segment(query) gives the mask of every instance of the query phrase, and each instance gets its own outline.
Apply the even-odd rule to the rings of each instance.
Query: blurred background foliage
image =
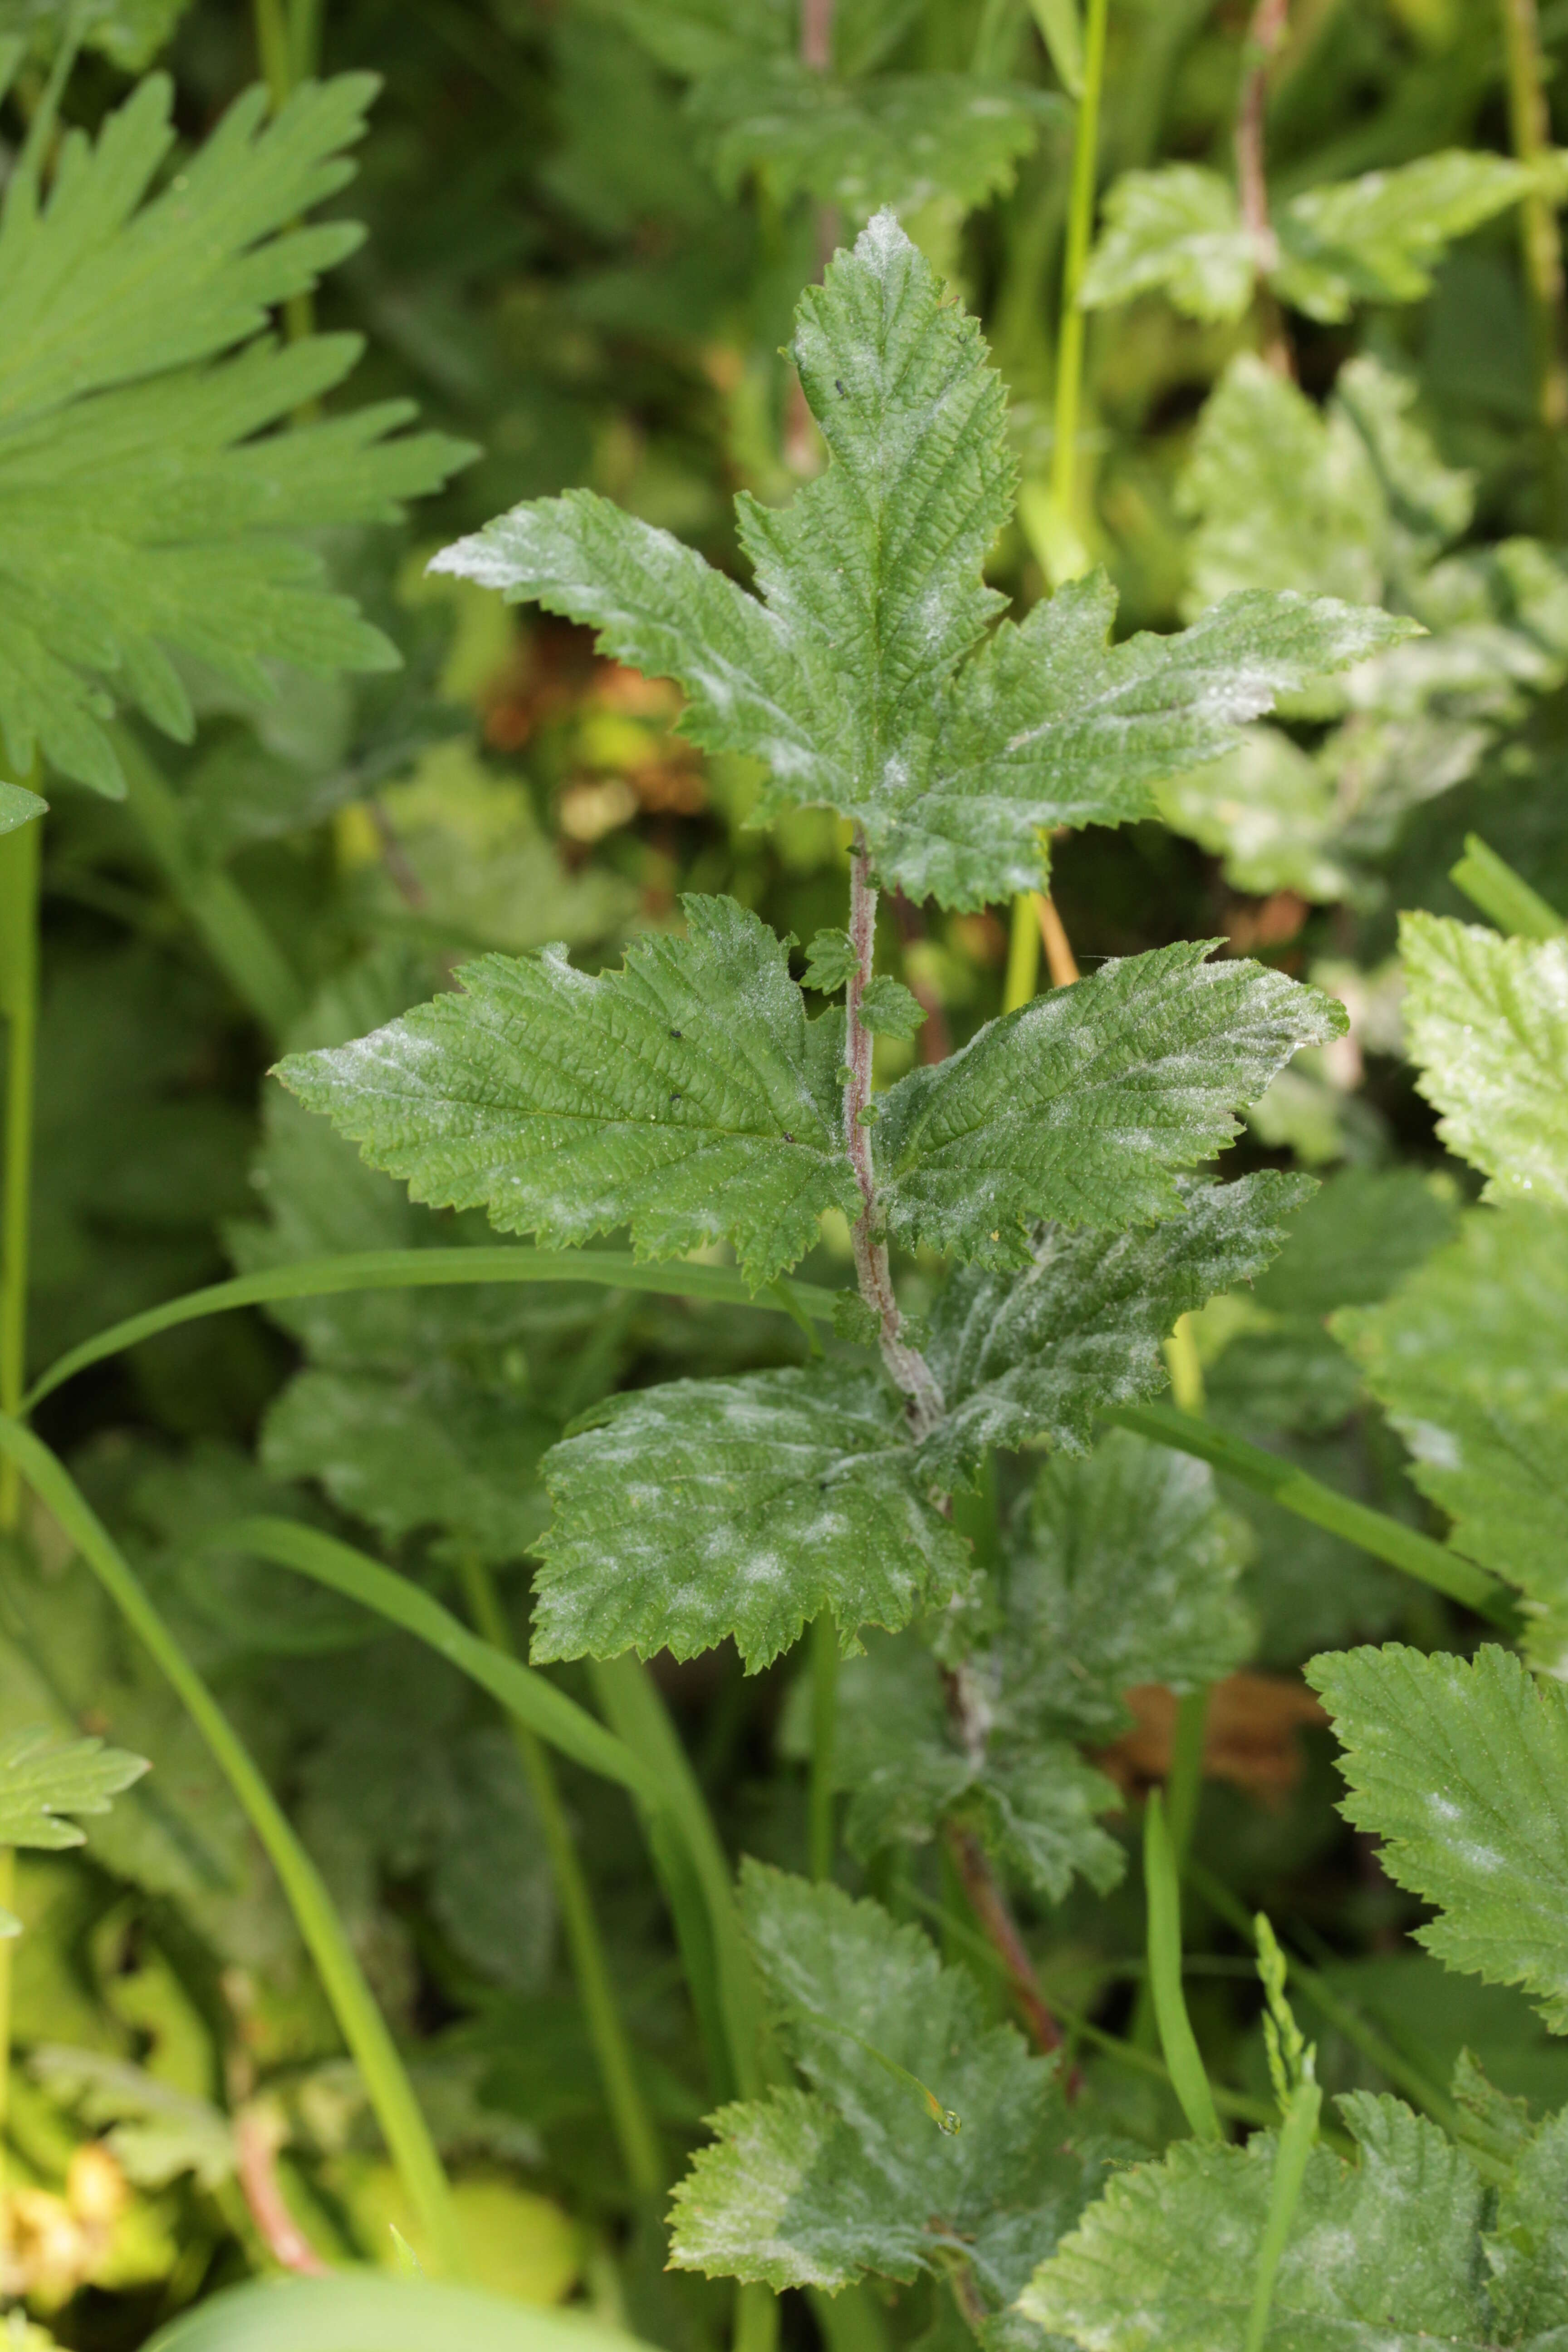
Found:
[[[1021,610],[1087,559],[1109,569],[1125,630],[1167,628],[1237,585],[1315,588],[1415,613],[1429,632],[1254,732],[1241,754],[1164,788],[1165,819],[1065,841],[1051,890],[1079,963],[1205,936],[1331,987],[1352,1010],[1350,1037],[1299,1061],[1255,1109],[1235,1165],[1302,1165],[1327,1179],[1313,1229],[1262,1283],[1199,1318],[1185,1373],[1215,1418],[1416,1525],[1430,1516],[1324,1317],[1376,1299],[1444,1237],[1468,1189],[1401,1063],[1394,910],[1469,911],[1447,874],[1472,830],[1568,908],[1568,618],[1552,289],[1523,246],[1517,202],[1480,214],[1428,191],[1426,240],[1365,231],[1343,298],[1240,299],[1100,247],[1091,273],[1077,488],[1052,506],[1053,417],[1079,29],[1068,0],[840,0],[831,79],[805,82],[784,0],[329,0],[303,32],[321,68],[383,77],[357,179],[331,205],[369,234],[316,297],[318,320],[365,339],[350,399],[403,396],[478,454],[404,526],[321,532],[330,567],[403,652],[395,674],[330,684],[280,669],[262,702],[185,665],[200,726],[184,750],[147,737],[126,803],[60,789],[48,819],[32,1344],[37,1366],[106,1323],[228,1272],[327,1251],[486,1236],[416,1208],[264,1078],[279,1046],[344,1040],[430,992],[468,956],[561,940],[595,969],[637,929],[675,925],[681,890],[728,890],[800,940],[844,919],[846,843],[823,814],[747,831],[756,777],[671,736],[675,692],[597,658],[585,634],[423,572],[433,550],[518,499],[585,482],[733,566],[732,493],[781,502],[821,458],[779,349],[825,236],[888,199],[981,318],[1011,391],[1022,501],[991,572]],[[781,1318],[570,1288],[370,1295],[211,1318],[149,1342],[67,1385],[40,1414],[289,1801],[416,2065],[486,2281],[542,2304],[577,2297],[681,2352],[721,2340],[727,2297],[663,2273],[660,2231],[624,2188],[563,1962],[536,1818],[503,1727],[471,1687],[346,1604],[237,1559],[189,1570],[203,1528],[258,1508],[342,1529],[440,1590],[465,1557],[493,1563],[522,1629],[540,1456],[564,1420],[615,1385],[795,1357]],[[78,1852],[22,1860],[5,2168],[17,2197],[6,2284],[63,2346],[119,2352],[193,2298],[267,2263],[268,2182],[328,2259],[389,2259],[399,2199],[286,1910],[226,1786],[153,1672],[36,1514],[4,1582],[0,1720],[73,1722],[155,1761]],[[1456,1614],[1342,1544],[1240,1491],[1224,1496],[1256,1638],[1214,1706],[1196,1853],[1247,1906],[1264,1900],[1391,2042],[1479,2053],[1498,2086],[1562,2102],[1568,2073],[1521,1999],[1446,1974],[1403,1938],[1413,1910],[1334,1812],[1328,1741],[1296,1670],[1310,1650],[1371,1635],[1464,1641]],[[1488,0],[1297,0],[1268,55],[1236,0],[1110,0],[1100,160],[1110,224],[1131,217],[1122,175],[1177,165],[1228,179],[1240,106],[1260,106],[1271,204],[1447,152],[1512,152],[1504,11]],[[562,1771],[672,2170],[708,2100],[680,1977],[627,1810],[614,1790]],[[798,1868],[806,1832],[790,1662],[749,1683],[724,1652],[660,1677],[732,1843]],[[238,0],[113,0],[68,88],[67,118],[93,127],[154,54],[174,78],[180,141],[193,147],[258,70],[258,22]],[[959,1044],[1002,1004],[1010,910],[955,918],[890,901],[879,951],[931,1008],[919,1050]],[[1045,1982],[1068,2009],[1137,2031],[1136,1884],[1110,1897],[1018,1895]],[[1197,1907],[1194,1998],[1206,2044],[1260,2092],[1249,1963],[1219,1914]],[[863,1869],[896,1911],[941,1921],[953,1900],[936,1851],[871,1840]],[[1167,1769],[1173,1706],[1151,1689],[1104,1760],[1130,1792]],[[1172,2116],[1158,2082],[1082,2059],[1124,2132],[1158,2142]],[[50,58],[51,12],[5,0],[32,43],[5,123],[13,158]],[[1351,2040],[1325,2032],[1319,2071],[1331,2089],[1383,2079]],[[1538,26],[1552,99],[1568,8],[1549,0]],[[274,952],[262,987],[233,920],[237,902]],[[936,2324],[919,2288],[890,2316],[900,2342]],[[828,1230],[809,1276],[844,1279],[847,1234]],[[1026,1465],[1002,1465],[1003,1511],[1026,1507]],[[917,1047],[879,1040],[887,1076]]]

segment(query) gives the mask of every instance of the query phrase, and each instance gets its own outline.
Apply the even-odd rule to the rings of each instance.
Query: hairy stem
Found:
[[[1016,1999],[1037,2046],[1047,2054],[1060,2047],[1063,2039],[1060,2029],[1046,2000],[1031,1959],[1005,1897],[977,1836],[972,1830],[950,1823],[947,1833],[949,1848],[974,1916],[1004,1969]]]
[[[25,1387],[38,964],[38,913],[42,820],[37,819],[0,838],[0,1011],[6,1027],[3,1201],[0,1221],[0,1412],[17,1414]],[[20,1520],[21,1484],[16,1465],[7,1458],[0,1466],[0,1532],[16,1533]]]
[[[923,1357],[904,1339],[885,1243],[880,1234],[871,1145],[872,1099],[872,1035],[860,1020],[860,1004],[873,971],[877,890],[870,879],[868,854],[863,836],[858,835],[851,856],[850,934],[856,962],[847,991],[847,1076],[844,1092],[844,1137],[864,1206],[851,1232],[859,1294],[878,1318],[881,1351],[889,1375],[910,1401],[909,1416],[915,1436],[923,1437],[941,1420],[944,1407],[940,1389]]]
[[[1563,433],[1568,425],[1568,372],[1563,354],[1564,274],[1562,242],[1553,204],[1539,188],[1523,198],[1520,211],[1521,243],[1536,381],[1537,414],[1542,432],[1543,528],[1548,538],[1560,536],[1563,520]],[[1520,162],[1539,166],[1552,146],[1552,129],[1535,0],[1500,0],[1506,57],[1510,134]]]
[[[1280,308],[1268,281],[1279,256],[1270,217],[1265,164],[1265,133],[1270,66],[1284,39],[1288,26],[1289,0],[1257,0],[1243,51],[1246,62],[1236,127],[1235,142],[1239,202],[1252,253],[1264,359],[1281,376],[1293,377],[1294,368]]]
[[[468,2262],[448,2184],[404,2065],[326,1886],[264,1778],[207,1685],[195,1669],[103,1525],[55,1455],[22,1424],[0,1415],[0,1447],[17,1464],[27,1484],[73,1543],[174,1691],[223,1773],[275,1869],[364,2086],[393,2159],[426,2235],[432,2263],[449,2273],[462,2275]]]
[[[518,1756],[538,1814],[551,1864],[574,1971],[612,2124],[633,2192],[637,2198],[653,2198],[663,2185],[664,2168],[658,2136],[637,2080],[631,2047],[619,2010],[593,1903],[546,1748],[537,1734],[509,1711],[508,1717]],[[464,1553],[459,1570],[470,1615],[479,1633],[498,1650],[514,1655],[516,1646],[489,1570],[476,1555]]]

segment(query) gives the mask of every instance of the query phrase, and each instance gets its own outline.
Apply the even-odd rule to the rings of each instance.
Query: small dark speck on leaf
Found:
[[[678,1028],[671,1027],[668,1034],[672,1039],[682,1039],[683,1033]]]
[[[783,1132],[783,1140],[789,1144],[793,1144],[795,1140],[793,1134],[786,1130]]]
[[[681,1098],[680,1093],[677,1090],[671,1092],[669,1099],[671,1104],[678,1103]]]
[[[835,379],[835,391],[841,396],[847,396],[847,388],[842,380]]]

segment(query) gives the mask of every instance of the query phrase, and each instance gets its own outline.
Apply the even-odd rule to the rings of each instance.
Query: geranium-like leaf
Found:
[[[943,1968],[920,1929],[896,1925],[879,1906],[748,1862],[742,1872],[742,1913],[787,2051],[812,2087],[721,2110],[712,2120],[718,2142],[699,2153],[673,2200],[671,2257],[677,2266],[789,2287],[814,2284],[834,2291],[868,2273],[903,2281],[965,2261],[981,2298],[993,2308],[1009,2302],[1104,2178],[1104,2154],[1077,2131],[1053,2064],[1029,2055],[1011,2026],[989,2024],[980,1991],[967,1969]],[[942,2129],[922,2094],[922,2084],[959,2128]]]
[[[1447,1966],[1528,1991],[1554,2032],[1568,2030],[1568,1692],[1555,1679],[1533,1677],[1511,1653],[1486,1644],[1469,1660],[1390,1645],[1320,1655],[1308,1664],[1307,1676],[1324,1699],[1345,1752],[1340,1761],[1351,1790],[1342,1809],[1355,1826],[1380,1838],[1382,1865],[1393,1879],[1436,1907],[1437,1917],[1412,1932]]]
[[[70,1816],[108,1813],[110,1801],[151,1769],[145,1759],[91,1737],[63,1743],[48,1726],[33,1726],[16,1734],[0,1746],[0,1845],[60,1850],[84,1843],[86,1834]]]
[[[583,1432],[552,1449],[543,1466],[556,1517],[541,1546],[532,1654],[540,1660],[665,1649],[687,1658],[732,1635],[749,1670],[767,1664],[824,1607],[832,1609],[847,1650],[863,1622],[895,1628],[949,1596],[968,1572],[968,1549],[934,1507],[908,1440],[902,1400],[879,1374],[818,1365],[725,1380],[681,1381],[606,1400]]]
[[[342,150],[360,135],[374,78],[351,75],[302,86],[269,122],[265,91],[245,93],[173,180],[150,194],[174,137],[168,79],[153,75],[104,123],[94,144],[78,129],[66,133],[47,203],[24,175],[14,182],[0,230],[0,721],[12,772],[26,775],[37,747],[59,771],[110,794],[125,788],[104,720],[121,696],[167,733],[189,738],[193,709],[169,651],[190,654],[251,696],[273,691],[267,665],[284,660],[318,672],[395,667],[395,648],[345,598],[329,593],[304,535],[329,524],[388,519],[405,498],[437,487],[471,452],[437,434],[387,438],[413,412],[395,401],[281,432],[267,431],[337,384],[359,355],[356,336],[308,337],[281,351],[261,340],[272,306],[305,289],[359,242],[360,231],[343,221],[302,227],[300,217],[352,175]]]
[[[1359,2147],[1354,2165],[1321,2146],[1313,2149],[1275,2279],[1267,2341],[1295,2352],[1331,2352],[1357,2344],[1386,2352],[1421,2352],[1435,2342],[1466,2352],[1542,2339],[1492,2332],[1485,2277],[1482,2183],[1468,2158],[1432,2124],[1393,2099],[1357,2092],[1336,2102]],[[1239,2352],[1249,2343],[1253,2300],[1279,2145],[1277,2133],[1258,2132],[1242,2147],[1177,2141],[1162,2161],[1121,2172],[1022,2295],[1023,2314],[1087,2352]]]
[[[752,814],[760,823],[801,803],[825,803],[863,827],[879,874],[914,898],[973,908],[1039,882],[1041,829],[1142,816],[1159,777],[1218,754],[1280,694],[1408,634],[1408,623],[1294,593],[1235,599],[1182,635],[1109,643],[1115,598],[1103,578],[1073,583],[1016,625],[989,632],[1005,601],[984,585],[982,565],[1011,509],[1015,469],[1005,444],[1004,395],[973,319],[942,298],[939,280],[889,214],[880,214],[800,302],[793,356],[831,455],[828,470],[781,511],[738,500],[740,537],[756,575],[752,596],[676,541],[585,491],[522,505],[437,558],[437,565],[593,625],[605,650],[646,672],[677,678],[689,696],[681,729],[704,746],[755,755],[769,772]]]
[[[1033,1224],[1047,1217],[1103,1229],[1174,1214],[1181,1202],[1174,1178],[1227,1144],[1238,1131],[1237,1108],[1255,1100],[1298,1048],[1342,1034],[1347,1017],[1337,1001],[1247,961],[1206,961],[1214,942],[1184,942],[1138,957],[1109,961],[1090,976],[990,1024],[947,1061],[907,1074],[882,1097],[874,1149],[889,1231],[908,1245],[925,1244],[994,1268],[1028,1264]]]
[[[1420,1066],[1419,1089],[1442,1115],[1437,1130],[1451,1149],[1487,1174],[1486,1199],[1528,1198],[1568,1206],[1568,939],[1537,941],[1504,938],[1489,928],[1415,912],[1401,918],[1401,956],[1407,980],[1405,1016],[1411,1058]]]
[[[841,1141],[837,1069],[843,1051],[839,1015],[809,1024],[782,944],[764,925],[730,900],[687,898],[688,938],[645,936],[627,948],[624,970],[594,977],[573,969],[559,948],[515,960],[491,956],[464,969],[463,986],[348,1046],[288,1057],[278,1073],[309,1107],[326,1112],[374,1165],[406,1181],[415,1198],[439,1206],[484,1207],[497,1227],[566,1245],[626,1224],[639,1255],[668,1258],[721,1235],[732,1241],[747,1278],[759,1288],[812,1247],[824,1207],[857,1215],[861,1203]]]
[[[1281,1246],[1291,1213],[1312,1192],[1311,1179],[1266,1172],[1221,1186],[1178,1179],[1175,1214],[1159,1224],[1112,1235],[1051,1225],[1033,1238],[1026,1268],[1006,1274],[963,1268],[953,1275],[933,1307],[928,1355],[944,1395],[948,1416],[921,1446],[922,1466],[938,1484],[951,1487],[973,1475],[988,1448],[1015,1446],[1043,1438],[1072,1451],[1086,1447],[1096,1412],[1154,1394],[1167,1379],[1159,1346],[1181,1315],[1262,1271]]]

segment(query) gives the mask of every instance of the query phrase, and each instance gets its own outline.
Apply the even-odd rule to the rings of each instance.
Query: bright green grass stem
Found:
[[[539,1736],[509,1711],[508,1717],[523,1773],[530,1788],[551,1864],[575,1979],[609,2114],[632,2190],[638,2199],[653,2199],[663,2186],[664,2168],[658,2135],[638,2083],[631,2047],[620,2013],[587,1881],[582,1867],[548,1753]],[[459,1565],[468,1611],[479,1633],[498,1650],[513,1653],[512,1634],[488,1570],[476,1555],[468,1554]]]
[[[362,2078],[393,2158],[426,2234],[431,2265],[451,2275],[463,2276],[468,2263],[448,2184],[401,2059],[323,1882],[258,1769],[207,1686],[191,1664],[110,1535],[56,1456],[31,1432],[8,1416],[0,1416],[0,1449],[76,1546],[130,1627],[139,1636],[188,1712],[231,1787],[275,1869]]]

